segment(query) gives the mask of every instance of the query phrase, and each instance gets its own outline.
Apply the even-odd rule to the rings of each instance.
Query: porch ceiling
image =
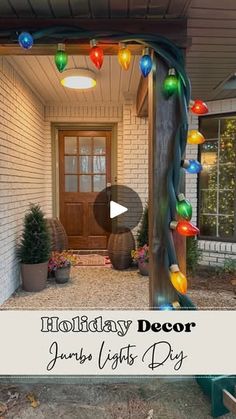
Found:
[[[236,97],[236,90],[223,90],[221,84],[228,76],[236,71],[236,0],[192,0],[188,12],[188,35],[192,41],[191,47],[187,53],[187,68],[192,84],[192,96],[211,100]]]
[[[94,71],[97,75],[97,87],[84,91],[80,91],[63,87],[60,83],[59,73],[56,69],[53,56],[8,56],[7,59],[13,66],[23,77],[27,82],[45,103],[52,103],[56,102],[65,103],[82,101],[84,103],[106,103],[110,102],[121,103],[126,99],[135,98],[138,87],[140,77],[138,61],[139,56],[133,56],[130,67],[128,71],[122,71],[116,56],[105,56],[103,65],[101,71],[96,71],[88,56],[69,56],[68,68],[88,68]]]
[[[191,0],[39,0],[1,0],[0,11],[3,16],[8,17],[27,18],[25,17],[40,18],[113,18],[129,18],[178,17],[183,16]]]
[[[188,35],[193,43],[187,52],[187,69],[192,83],[193,97],[199,97],[208,100],[236,97],[236,90],[223,90],[220,84],[236,70],[236,0],[122,0],[41,0],[0,0],[0,21],[7,17],[16,18],[42,18],[46,19],[67,18],[85,18],[89,19],[116,18],[132,18],[145,19],[180,18],[187,17],[188,23]],[[138,83],[137,57],[133,59],[134,64],[131,68],[129,75],[121,73],[117,66],[115,57],[106,57],[104,68],[105,75],[99,88],[87,94],[82,94],[85,101],[103,99],[102,90],[106,100],[121,98],[123,91],[135,91]],[[45,95],[46,86],[50,86],[50,100],[68,98],[68,94],[64,91],[59,94],[59,88],[55,86],[58,81],[52,65],[52,58],[42,57],[27,57],[28,66],[22,57],[15,57],[10,60],[16,64],[19,70],[26,74],[28,79],[34,85],[39,74],[39,80],[44,81],[43,86],[36,86],[41,95]],[[73,92],[74,101],[81,94]],[[52,81],[47,81],[49,74],[54,76]],[[73,57],[74,60],[86,59],[84,57]],[[35,74],[29,75],[33,65]],[[111,87],[107,89],[107,82]],[[109,69],[113,72],[109,74]]]

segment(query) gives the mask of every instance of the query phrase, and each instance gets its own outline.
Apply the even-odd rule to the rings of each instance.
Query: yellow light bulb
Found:
[[[121,44],[118,54],[118,59],[119,63],[124,70],[128,70],[130,65],[131,59],[131,53],[129,49],[123,44]]]
[[[189,132],[188,130],[188,135],[187,140],[188,144],[192,144],[195,145],[201,144],[205,142],[205,138],[204,137],[199,131],[195,130],[190,130]]]
[[[186,294],[187,290],[187,280],[185,276],[180,271],[178,265],[171,265],[170,270],[170,275],[171,281],[173,285],[177,291],[183,294]]]

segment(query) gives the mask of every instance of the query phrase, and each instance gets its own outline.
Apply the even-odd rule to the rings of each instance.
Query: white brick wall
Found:
[[[146,204],[148,197],[148,122],[147,118],[140,118],[136,116],[136,112],[135,105],[131,102],[123,105],[123,135],[122,142],[118,146],[118,155],[121,162],[122,172],[119,176],[119,183],[129,187],[137,192],[144,206]],[[138,226],[133,230],[133,234],[136,235]]]
[[[30,201],[35,202],[45,208],[45,178],[44,169],[45,161],[44,128],[44,106],[36,97],[30,89],[8,63],[5,58],[0,58],[0,262],[0,303],[6,299],[15,289],[19,283],[19,271],[16,256],[16,243],[19,237],[22,225],[22,219]]]
[[[199,247],[203,250],[201,264],[206,265],[219,266],[223,265],[226,259],[236,259],[236,243],[232,243],[216,241],[199,240]],[[192,204],[193,208],[193,215],[192,220],[195,225],[197,221],[197,175],[186,174],[186,196]],[[236,99],[225,99],[216,101],[208,102],[209,114],[214,114],[234,112],[236,113]],[[188,145],[186,152],[186,158],[191,159],[197,159],[198,150],[197,146]],[[189,124],[189,129],[198,129],[198,117],[191,114]]]

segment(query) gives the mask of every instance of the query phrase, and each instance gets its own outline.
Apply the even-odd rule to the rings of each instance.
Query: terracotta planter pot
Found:
[[[67,283],[69,281],[70,275],[70,271],[71,267],[69,266],[67,267],[60,268],[55,271],[55,279],[57,283],[62,284]]]
[[[142,276],[149,276],[149,264],[148,262],[144,262],[138,261],[138,265],[139,271]]]
[[[44,289],[46,286],[47,277],[48,273],[48,260],[47,262],[35,264],[21,264],[21,265],[22,286],[25,291],[32,292],[38,292]]]

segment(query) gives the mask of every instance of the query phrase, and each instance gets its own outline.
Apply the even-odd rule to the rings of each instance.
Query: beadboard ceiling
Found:
[[[0,0],[0,17],[61,18],[126,18],[145,18],[148,22],[148,18],[173,18],[188,17],[188,35],[192,43],[186,53],[187,70],[192,83],[192,97],[199,97],[208,100],[236,97],[236,90],[224,90],[221,83],[236,71],[236,0],[116,0]],[[124,93],[133,94],[137,88],[139,79],[138,64],[138,57],[134,58],[131,68],[128,73],[121,72],[116,57],[106,57],[99,86],[89,93],[66,92],[58,87],[58,78],[53,65],[52,57],[12,57],[11,61],[16,67],[46,99],[52,101],[65,99],[70,100],[72,96],[75,101],[79,94],[86,102],[106,100],[122,100]],[[85,57],[71,57],[71,60],[87,61],[87,66],[91,66]]]
[[[89,58],[85,56],[70,56],[67,68],[87,68],[93,70],[97,76],[97,87],[84,91],[80,91],[63,87],[60,83],[59,73],[55,66],[53,56],[8,56],[7,59],[13,66],[24,78],[27,82],[39,95],[42,100],[46,103],[61,102],[59,103],[83,101],[85,103],[117,102],[122,103],[126,99],[135,98],[139,82],[140,76],[138,60],[138,56],[133,57],[128,71],[122,71],[116,56],[105,56],[101,71],[95,69]]]

